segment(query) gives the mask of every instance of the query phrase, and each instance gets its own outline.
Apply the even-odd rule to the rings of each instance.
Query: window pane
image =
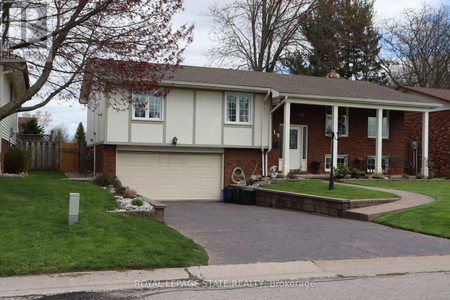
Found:
[[[388,133],[388,119],[387,117],[383,117],[382,126],[382,135],[384,138],[388,138],[389,134]]]
[[[146,96],[141,94],[137,94],[139,95],[133,95],[133,103],[135,111],[134,116],[134,117],[139,118],[145,118],[145,114],[147,106]]]
[[[347,116],[345,115],[339,115],[338,118],[338,133],[342,135],[347,135]]]
[[[149,96],[150,107],[149,108],[149,118],[154,119],[160,119],[161,117],[161,97]]]
[[[290,133],[290,149],[298,149],[298,130],[294,129],[293,131],[291,128]]]
[[[247,96],[241,96],[239,99],[239,122],[249,123],[249,97]]]
[[[227,95],[226,115],[226,118],[227,122],[236,122],[236,97],[232,95]]]
[[[326,119],[326,133],[332,131],[332,116],[331,114],[327,114]]]
[[[343,107],[339,107],[338,110],[338,133],[344,136],[348,134],[347,128],[348,128],[347,108]],[[332,107],[327,107],[326,112],[326,133],[330,131],[332,131]]]
[[[326,157],[325,162],[325,169],[331,169],[331,163],[332,165],[331,158],[332,157]]]
[[[368,136],[371,137],[375,137],[376,135],[376,118],[372,117],[369,117],[368,122]]]

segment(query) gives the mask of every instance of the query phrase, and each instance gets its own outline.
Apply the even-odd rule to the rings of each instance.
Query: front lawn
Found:
[[[55,172],[34,172],[27,178],[0,178],[0,276],[88,270],[123,269],[175,267],[208,264],[207,254],[199,245],[162,223],[155,221],[111,214],[106,211],[116,207],[115,200],[111,194],[103,189],[88,183],[62,181],[63,174]],[[67,226],[69,197],[70,192],[81,193],[79,225]]]
[[[450,182],[444,182],[408,181],[404,182],[394,181],[359,181],[351,183],[357,184],[391,189],[402,190],[424,194],[434,197],[436,200],[431,203],[417,207],[391,213],[374,220],[374,222],[390,226],[427,234],[448,238],[450,238]]]
[[[288,182],[270,185],[263,187],[268,189],[313,195],[329,197],[348,200],[361,199],[393,198],[398,198],[398,196],[390,193],[375,191],[362,188],[352,187],[339,185],[335,185],[335,190],[332,191],[328,190],[328,182],[305,180],[304,181]]]

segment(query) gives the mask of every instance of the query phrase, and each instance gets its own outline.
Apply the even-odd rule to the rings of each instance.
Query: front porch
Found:
[[[271,112],[271,145],[274,151],[270,151],[269,161],[277,166],[283,176],[287,176],[291,172],[302,174],[310,174],[315,173],[314,165],[320,164],[316,172],[320,174],[329,174],[330,170],[341,164],[369,173],[380,173],[392,175],[401,175],[410,169],[411,163],[407,158],[404,125],[404,113],[411,111],[420,111],[416,108],[383,104],[351,103],[304,99],[285,96],[279,98]],[[428,111],[422,108],[422,136],[423,166],[421,171],[424,176],[428,176]],[[327,132],[332,132],[340,137],[332,140],[327,136]]]

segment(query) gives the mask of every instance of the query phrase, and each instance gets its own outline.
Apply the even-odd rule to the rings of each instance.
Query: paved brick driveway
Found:
[[[450,240],[420,234],[387,227],[373,223],[355,221],[300,212],[252,206],[245,206],[215,202],[166,202],[167,207],[165,215],[166,223],[203,246],[209,254],[211,264],[234,264],[243,263],[321,259],[334,259],[384,257],[414,255],[437,255],[450,254]]]

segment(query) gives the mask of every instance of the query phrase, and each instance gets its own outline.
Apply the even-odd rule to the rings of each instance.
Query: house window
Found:
[[[375,167],[376,163],[375,161],[376,157],[374,156],[371,156],[367,157],[367,173],[374,173],[375,171]],[[387,172],[389,167],[389,157],[387,156],[383,156],[382,159],[382,167],[383,173]]]
[[[348,108],[344,107],[339,107],[338,110],[338,133],[342,136],[348,136]],[[328,132],[332,131],[332,107],[327,105],[326,110],[326,128],[325,135]]]
[[[377,121],[376,114],[376,110],[372,109],[368,111],[368,137],[371,138],[375,138],[376,136]],[[382,137],[385,138],[389,138],[389,113],[387,110],[383,110],[382,131]]]
[[[337,160],[337,164],[339,165],[343,165],[348,166],[348,155],[338,155]],[[331,170],[332,162],[331,155],[326,155],[325,158],[325,170],[326,172],[330,172]]]
[[[252,106],[251,96],[247,94],[226,94],[225,109],[225,124],[251,124]]]
[[[138,120],[145,120],[162,121],[162,106],[163,100],[161,96],[156,96],[152,94],[133,94],[133,119]]]

